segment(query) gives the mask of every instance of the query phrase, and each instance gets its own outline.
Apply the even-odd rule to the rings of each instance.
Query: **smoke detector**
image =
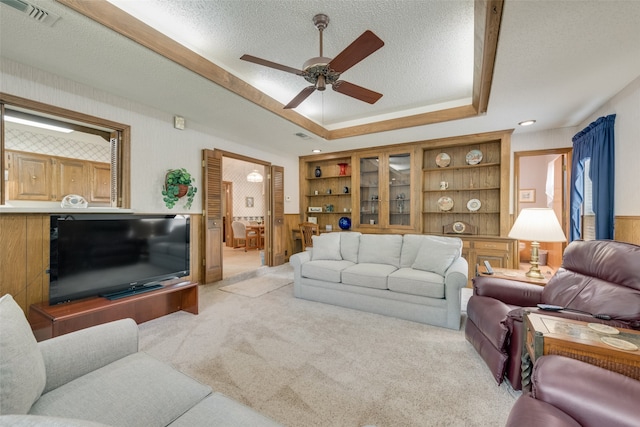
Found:
[[[22,0],[0,0],[0,3],[4,4],[13,8],[27,15],[31,18],[38,22],[51,26],[60,19],[60,17],[38,6],[29,3]]]

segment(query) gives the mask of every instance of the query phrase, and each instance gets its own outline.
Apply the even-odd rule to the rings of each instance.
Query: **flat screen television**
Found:
[[[150,290],[158,286],[161,281],[183,277],[190,274],[189,216],[168,215],[77,214],[69,215],[50,215],[50,282],[49,301],[51,305],[92,296],[124,296]]]

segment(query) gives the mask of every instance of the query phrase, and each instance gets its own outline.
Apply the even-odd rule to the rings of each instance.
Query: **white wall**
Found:
[[[196,177],[196,185],[200,190],[202,182],[201,165],[201,150],[216,148],[263,160],[285,168],[285,195],[291,196],[291,201],[285,203],[285,213],[298,213],[298,158],[285,153],[277,155],[218,138],[213,133],[213,129],[204,124],[187,121],[186,129],[181,131],[173,128],[173,115],[98,90],[43,71],[2,58],[0,66],[0,91],[13,95],[125,124],[131,125],[131,207],[134,211],[153,213],[188,213],[180,202],[172,211],[166,208],[160,195],[166,170],[184,167]],[[202,212],[201,197],[196,197],[190,212]]]
[[[638,77],[610,100],[579,125],[573,128],[563,128],[537,132],[532,132],[512,135],[512,148],[511,187],[513,189],[513,152],[568,147],[572,147],[572,137],[581,130],[600,117],[616,113],[615,130],[616,151],[615,170],[615,198],[614,215],[619,216],[635,216],[640,215],[640,193],[637,189],[637,182],[640,176],[640,77]],[[511,194],[511,211],[513,214],[513,194]]]
[[[638,188],[640,177],[640,77],[638,77],[604,105],[578,127],[578,131],[582,129],[601,116],[616,114],[615,127],[615,196],[614,215],[619,216],[633,216],[640,215],[640,192]]]

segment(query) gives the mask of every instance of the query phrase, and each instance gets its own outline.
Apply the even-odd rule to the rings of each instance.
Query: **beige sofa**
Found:
[[[294,293],[297,297],[453,329],[459,329],[461,322],[461,303],[460,290],[467,285],[468,262],[461,257],[462,241],[456,237],[432,236],[428,235],[364,234],[356,232],[336,232],[313,236],[313,247],[308,250],[291,256],[290,263],[294,269]]]
[[[37,343],[23,312],[8,293],[0,299],[0,426],[98,426],[149,427],[169,425],[173,427],[214,426],[278,426],[275,422],[247,407],[219,393],[212,393],[211,388],[179,372],[168,365],[138,350],[138,327],[132,319],[126,319],[96,326]]]

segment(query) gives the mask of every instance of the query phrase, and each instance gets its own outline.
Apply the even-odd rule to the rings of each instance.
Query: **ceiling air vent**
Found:
[[[312,138],[308,135],[304,133],[300,132],[296,133],[295,134],[295,135],[302,139],[310,139]]]
[[[37,21],[37,22],[46,24],[52,26],[60,17],[45,10],[38,6],[33,5],[27,2],[20,0],[0,0],[0,3],[7,5],[21,12],[27,14],[31,18]]]

